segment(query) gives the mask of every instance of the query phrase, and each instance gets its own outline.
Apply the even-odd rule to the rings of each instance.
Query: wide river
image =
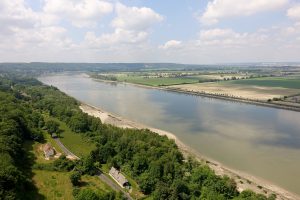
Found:
[[[174,133],[180,140],[198,152],[223,164],[228,167],[262,178],[295,193],[300,194],[300,112],[277,109],[215,99],[145,88],[126,84],[114,84],[95,81],[82,74],[62,74],[42,77],[38,79],[46,84],[55,86],[69,95],[79,100],[103,109],[116,115],[160,129]]]

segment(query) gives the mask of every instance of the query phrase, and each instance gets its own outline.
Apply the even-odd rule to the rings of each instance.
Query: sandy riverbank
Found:
[[[278,199],[289,200],[300,199],[300,197],[279,187],[274,185],[269,182],[264,180],[236,170],[231,169],[211,159],[205,157],[189,147],[182,142],[173,134],[169,132],[150,127],[112,114],[101,109],[93,106],[89,105],[83,103],[80,107],[82,111],[92,116],[100,118],[103,123],[110,124],[119,127],[123,128],[127,128],[148,129],[160,135],[165,135],[170,139],[174,140],[177,145],[184,155],[186,157],[190,155],[194,157],[198,160],[206,163],[214,170],[216,174],[221,175],[226,175],[232,178],[236,181],[239,192],[246,189],[250,189],[258,193],[261,193],[267,195],[276,194]]]

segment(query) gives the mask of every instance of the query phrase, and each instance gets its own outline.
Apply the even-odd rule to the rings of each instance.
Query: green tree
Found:
[[[80,182],[81,178],[81,173],[77,171],[73,172],[70,176],[70,180],[73,186],[78,186]]]
[[[57,133],[59,130],[59,123],[53,120],[50,120],[46,122],[45,125],[45,126],[47,130],[50,134],[52,137],[52,134]]]

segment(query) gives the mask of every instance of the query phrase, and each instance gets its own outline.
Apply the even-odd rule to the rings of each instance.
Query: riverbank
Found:
[[[277,101],[273,103],[272,101],[270,102],[261,100],[247,99],[233,96],[229,96],[210,93],[208,93],[204,91],[195,91],[183,89],[177,87],[169,86],[161,86],[157,87],[153,86],[138,84],[126,82],[112,81],[108,80],[96,79],[93,78],[93,80],[102,82],[113,83],[117,84],[117,83],[133,85],[139,87],[151,89],[157,89],[172,92],[180,93],[184,94],[193,95],[211,98],[219,99],[228,101],[244,103],[259,106],[269,107],[279,109],[289,110],[293,111],[300,112],[300,105],[298,106],[293,105],[286,103]]]
[[[109,124],[123,128],[127,128],[148,129],[160,135],[164,135],[171,139],[175,141],[177,145],[184,155],[185,157],[190,156],[194,157],[198,160],[207,164],[211,168],[219,175],[226,175],[232,178],[236,181],[239,192],[246,189],[250,189],[258,193],[261,193],[267,195],[276,194],[278,199],[289,200],[296,199],[300,199],[300,197],[287,191],[286,190],[274,185],[269,182],[264,180],[236,170],[231,169],[221,164],[198,153],[186,145],[182,142],[173,134],[169,132],[153,128],[115,115],[93,106],[82,103],[80,107],[82,111],[90,115],[100,118],[103,123]]]

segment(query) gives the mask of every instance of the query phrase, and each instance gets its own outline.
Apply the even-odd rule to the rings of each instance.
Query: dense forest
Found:
[[[1,78],[0,81],[0,199],[20,199],[24,192],[33,189],[29,174],[26,171],[23,164],[26,163],[27,158],[22,146],[25,140],[36,140],[38,141],[43,139],[40,129],[43,120],[41,114],[33,109],[32,105],[22,99],[22,95],[18,92],[12,89],[14,84],[10,80]]]
[[[82,135],[95,143],[97,148],[91,152],[87,157],[75,162],[69,161],[64,157],[59,158],[50,166],[34,166],[51,170],[58,170],[73,171],[71,178],[74,188],[74,199],[122,199],[120,195],[110,193],[100,196],[86,190],[79,191],[75,188],[81,175],[86,174],[95,175],[102,165],[113,166],[120,169],[138,183],[140,189],[148,198],[157,200],[176,199],[209,199],[213,200],[234,199],[238,200],[245,199],[249,200],[253,199],[275,199],[275,196],[268,197],[249,191],[238,192],[234,181],[230,178],[217,176],[209,167],[190,158],[185,160],[174,141],[147,130],[123,129],[101,123],[99,119],[83,113],[79,108],[79,102],[61,92],[57,88],[43,85],[35,79],[20,78],[3,75],[0,78],[0,162],[0,199],[21,199],[25,197],[20,195],[26,191],[34,189],[29,176],[23,171],[26,155],[22,147],[25,140],[33,140],[38,141],[43,140],[42,129],[50,129],[56,126],[49,122],[45,123],[43,117],[45,113],[66,123],[68,127],[78,134]]]

